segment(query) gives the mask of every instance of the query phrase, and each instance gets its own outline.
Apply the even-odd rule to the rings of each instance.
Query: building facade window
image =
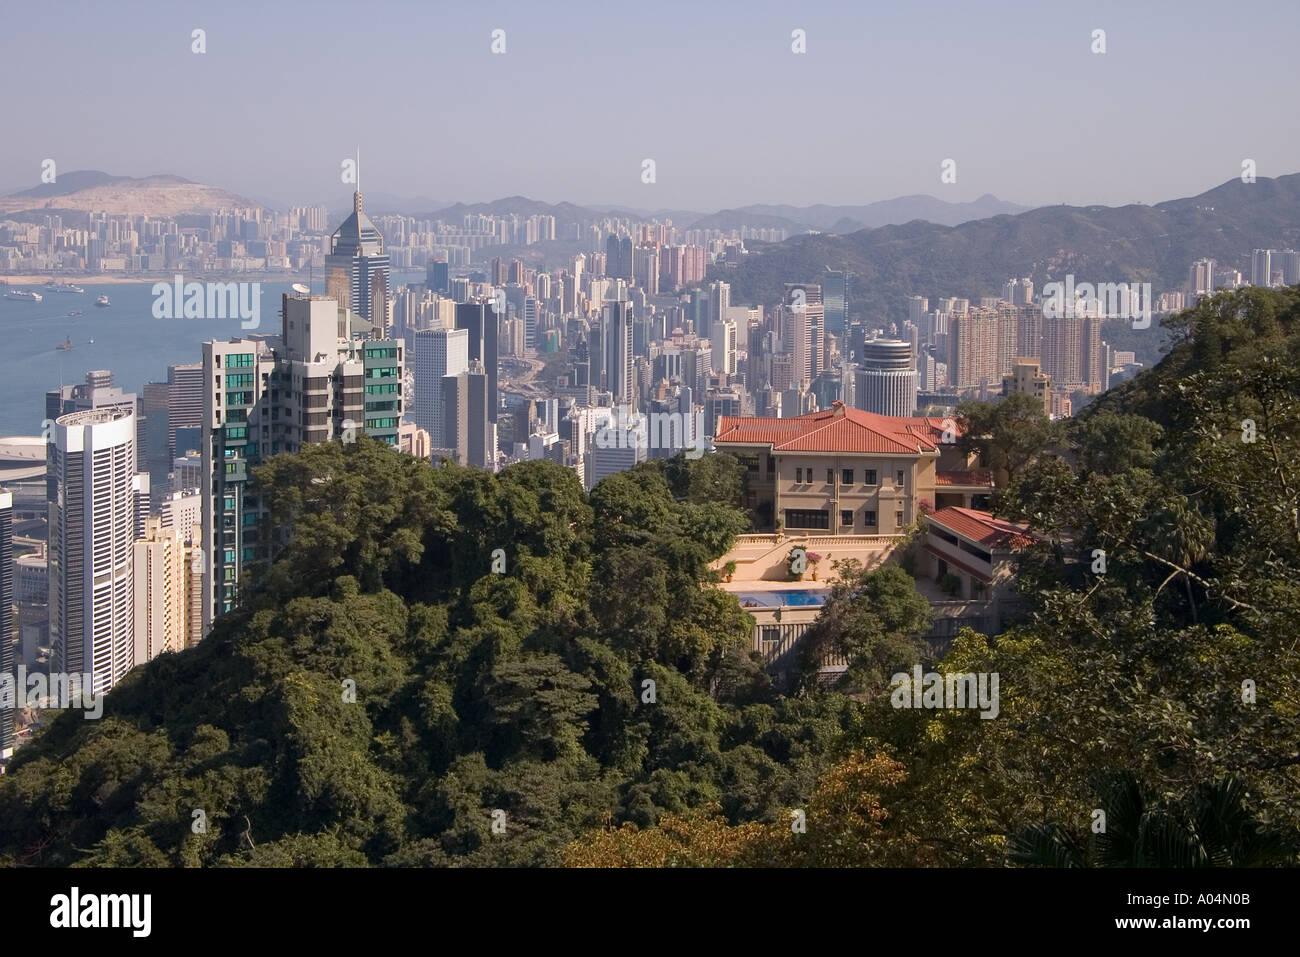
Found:
[[[824,530],[829,530],[829,510],[785,509],[785,528]]]

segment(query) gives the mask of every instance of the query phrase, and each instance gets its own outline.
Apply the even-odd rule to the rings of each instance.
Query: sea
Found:
[[[42,283],[0,287],[0,436],[40,436],[46,391],[82,382],[89,370],[111,370],[117,387],[140,393],[145,382],[166,382],[168,365],[202,361],[202,342],[254,334],[279,334],[281,296],[292,288],[289,282],[261,282],[259,328],[242,329],[239,317],[223,319],[160,319],[153,316],[155,279],[111,284],[78,283],[76,279],[63,280],[86,289],[83,294],[49,291]],[[4,299],[3,294],[10,289],[34,291],[43,296],[42,302]],[[423,273],[393,276],[394,289],[400,281],[423,281]],[[110,297],[109,307],[94,306],[100,294]],[[56,348],[71,339],[72,349]]]

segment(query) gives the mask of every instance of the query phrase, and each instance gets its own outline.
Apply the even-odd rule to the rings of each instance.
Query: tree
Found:
[[[1048,419],[1041,401],[1028,394],[1012,394],[995,403],[977,402],[962,402],[957,405],[956,416],[961,432],[957,445],[964,454],[977,453],[983,466],[1001,473],[1004,481],[1013,480],[1028,464],[1061,441],[1061,427]]]
[[[1297,863],[1300,833],[1283,834],[1265,827],[1244,808],[1245,786],[1235,777],[1197,786],[1192,794],[1176,802],[1148,802],[1137,779],[1129,772],[1097,776],[1096,785],[1099,807],[1090,814],[1090,836],[1085,848],[1067,828],[1053,823],[1026,828],[1009,838],[1008,859],[1017,865],[1045,867],[1254,867]]]
[[[805,688],[815,684],[818,670],[828,654],[848,657],[848,668],[842,680],[842,687],[856,689],[866,694],[878,694],[888,686],[889,675],[898,665],[922,660],[923,648],[918,638],[930,624],[930,605],[916,590],[913,579],[897,565],[890,564],[868,571],[858,561],[850,559],[833,563],[839,579],[833,584],[821,613],[800,641],[800,668]]]
[[[1150,469],[1155,464],[1158,443],[1164,431],[1161,427],[1143,416],[1102,412],[1097,414],[1071,420],[1068,435],[1084,471],[1113,475],[1135,468]]]

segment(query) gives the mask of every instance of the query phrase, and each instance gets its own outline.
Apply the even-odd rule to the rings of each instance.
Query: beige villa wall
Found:
[[[821,556],[822,560],[815,570],[810,568],[803,576],[803,582],[818,581],[834,580],[833,561],[854,558],[870,569],[883,564],[904,540],[904,536],[880,536],[858,535],[849,536],[757,534],[739,536],[735,545],[710,567],[720,571],[733,560],[736,564],[731,583],[756,582],[791,582],[786,563],[790,549],[797,545]]]

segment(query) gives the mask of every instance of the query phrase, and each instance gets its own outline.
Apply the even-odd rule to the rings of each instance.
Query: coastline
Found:
[[[44,274],[0,275],[0,286],[7,284],[14,287],[43,286],[52,279],[61,283],[84,286],[97,285],[154,284],[160,282],[172,284],[177,276],[174,271],[166,274],[146,275],[114,275]],[[290,271],[275,273],[181,273],[185,281],[220,281],[241,281],[267,283],[285,283],[304,282],[302,271]],[[390,278],[424,275],[420,269],[390,271]]]
[[[175,280],[175,272],[165,275],[140,276],[106,275],[83,275],[60,274],[56,277],[49,275],[0,275],[0,283],[6,283],[11,286],[43,286],[53,278],[62,283],[77,285],[121,285],[139,283],[152,284],[160,282],[171,283]],[[280,274],[251,273],[233,274],[210,274],[192,281],[203,281],[210,279],[217,281],[229,281],[235,276],[250,282],[289,283],[300,281],[300,274],[295,272]],[[186,280],[191,282],[191,277],[187,275]]]

